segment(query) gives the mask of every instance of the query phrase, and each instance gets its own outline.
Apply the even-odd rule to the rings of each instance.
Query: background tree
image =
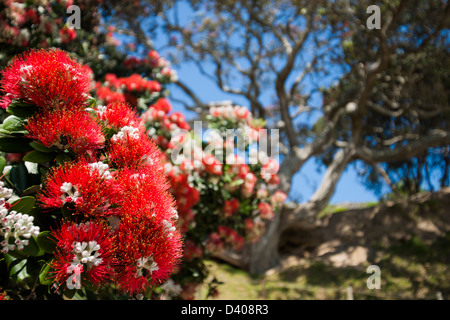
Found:
[[[179,41],[180,60],[194,62],[201,72],[225,92],[246,98],[253,113],[268,119],[268,126],[281,128],[286,153],[279,173],[283,191],[289,192],[294,174],[299,171],[308,159],[320,156],[327,166],[322,182],[309,200],[291,209],[287,209],[270,224],[264,238],[252,247],[248,265],[251,271],[263,271],[277,263],[277,250],[279,234],[289,226],[296,224],[305,225],[307,220],[312,221],[327,205],[344,170],[357,160],[361,160],[372,182],[382,179],[395,188],[400,184],[408,188],[410,193],[419,191],[423,179],[430,181],[430,172],[435,169],[440,175],[440,186],[448,185],[449,108],[448,103],[448,44],[449,6],[447,1],[381,1],[377,3],[381,10],[381,29],[368,29],[366,24],[369,1],[339,1],[331,3],[323,1],[260,1],[246,2],[229,1],[220,3],[192,2],[192,9],[201,8],[195,20],[181,25],[176,6],[164,15],[164,26],[171,36]],[[184,83],[178,80],[178,85],[186,92],[195,108],[208,106]],[[275,101],[270,108],[261,101],[269,90]],[[313,124],[305,120],[307,115],[318,115],[318,120]],[[314,104],[315,93],[320,95],[321,105]]]

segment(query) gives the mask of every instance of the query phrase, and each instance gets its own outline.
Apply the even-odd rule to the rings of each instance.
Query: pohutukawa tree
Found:
[[[94,100],[90,95],[93,82],[91,70],[71,58],[66,52],[56,49],[44,50],[33,50],[14,58],[2,72],[1,85],[5,92],[1,104],[9,115],[1,126],[0,149],[5,152],[27,152],[19,164],[2,176],[1,227],[2,267],[9,273],[10,279],[2,284],[12,297],[43,297],[49,295],[91,295],[95,289],[106,293],[152,296],[152,290],[166,281],[174,271],[182,258],[182,237],[176,221],[178,216],[175,201],[171,194],[157,147],[145,132],[145,127],[136,112],[126,103],[108,104],[108,112],[99,114]],[[2,171],[6,163],[2,156]]]

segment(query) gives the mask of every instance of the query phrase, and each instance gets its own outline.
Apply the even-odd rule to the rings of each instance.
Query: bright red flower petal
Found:
[[[116,266],[116,281],[121,291],[131,294],[138,293],[160,284],[168,278],[180,261],[182,254],[182,248],[181,235],[178,230],[171,229],[160,220],[147,214],[142,215],[134,215],[122,221],[119,228],[116,232],[115,236],[116,253],[115,257],[118,262]]]
[[[119,201],[120,195],[118,186],[114,184],[112,174],[107,170],[99,170],[96,165],[87,163],[83,158],[76,162],[66,163],[50,169],[46,177],[43,187],[36,197],[41,207],[51,209],[61,208],[66,204],[73,210],[73,214],[77,214],[83,215],[87,218],[96,218],[108,216],[117,212],[113,205]]]
[[[87,112],[83,110],[75,110],[63,109],[55,111],[46,111],[38,114],[29,119],[26,128],[30,133],[28,137],[39,141],[47,147],[56,147],[61,151],[68,149],[79,155],[99,149],[103,147],[105,140],[101,127],[96,120]]]
[[[49,50],[31,50],[22,55],[17,55],[2,72],[3,77],[0,83],[6,95],[0,103],[0,107],[7,108],[12,101],[17,99],[27,103],[33,104],[45,109],[78,108],[83,108],[86,103],[86,99],[92,87],[92,71],[89,67],[79,64],[68,55],[68,53],[58,49],[51,49]]]

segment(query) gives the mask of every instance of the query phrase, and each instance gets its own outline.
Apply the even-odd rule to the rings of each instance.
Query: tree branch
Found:
[[[374,150],[364,146],[356,148],[356,158],[370,162],[380,162],[401,161],[415,156],[425,151],[430,148],[447,145],[450,144],[450,133],[442,130],[433,130],[433,133],[411,142],[400,147],[395,148],[377,149]]]
[[[308,220],[314,220],[321,211],[325,209],[334,193],[338,182],[342,174],[347,166],[353,159],[355,152],[353,148],[340,149],[337,153],[336,153],[332,162],[327,168],[327,169],[320,185],[316,190],[308,202],[298,205],[289,216],[285,217],[282,223],[281,229],[291,226],[295,223],[300,221],[303,223]]]

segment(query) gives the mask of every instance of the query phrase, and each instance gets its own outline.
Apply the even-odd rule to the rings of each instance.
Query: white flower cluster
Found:
[[[169,61],[163,58],[159,58],[158,61],[158,65],[157,65],[160,69],[159,73],[160,73],[161,76],[166,77],[168,78],[170,82],[176,82],[178,79],[178,75],[176,71],[171,68],[171,65]]]
[[[71,264],[73,268],[74,267],[80,264],[86,264],[87,268],[89,269],[94,266],[97,266],[101,264],[103,259],[100,256],[99,249],[100,251],[100,245],[95,241],[90,241],[88,242],[74,242],[73,247],[74,245],[73,253],[74,251],[74,257]]]
[[[167,237],[171,237],[172,235],[172,231],[173,233],[176,229],[171,222],[165,219],[161,221],[162,222],[164,229],[167,235]]]
[[[2,249],[0,250],[4,253],[15,250],[22,250],[29,244],[29,240],[32,236],[37,237],[41,229],[33,224],[34,217],[14,211],[7,212],[9,210],[5,207],[6,199],[10,199],[13,193],[12,190],[4,187],[4,183],[0,180],[0,235],[3,239],[0,243]]]
[[[60,191],[64,193],[60,197],[63,202],[70,202],[75,201],[82,196],[78,189],[78,187],[69,182],[64,182],[62,186],[60,187]]]
[[[164,292],[166,294],[162,296],[161,299],[166,299],[168,300],[172,298],[170,297],[175,297],[179,295],[181,293],[182,289],[182,287],[174,282],[171,278],[167,282],[162,285],[161,284],[161,288]]]
[[[4,187],[4,182],[2,181],[0,181],[0,200],[6,201],[4,200],[11,198],[13,194],[13,193],[12,189],[11,189]]]
[[[21,250],[29,244],[29,239],[33,236],[35,237],[39,235],[40,229],[38,226],[34,226],[33,221],[35,217],[13,211],[9,212],[4,208],[0,210],[1,223],[0,234],[5,239],[0,243],[2,247],[2,252],[7,253],[8,251],[12,251],[16,249]],[[14,238],[13,244],[9,243],[11,238]]]
[[[152,256],[148,256],[150,257],[142,257],[137,260],[137,268],[136,272],[135,277],[142,276],[143,276],[142,268],[147,270],[151,273],[158,270],[159,269],[158,264],[154,261]]]
[[[121,129],[118,133],[113,135],[111,139],[114,142],[118,142],[116,141],[121,140],[128,134],[129,138],[134,139],[139,139],[139,129],[134,127],[129,126],[125,126],[121,128]]]
[[[96,170],[97,170],[100,176],[101,177],[107,180],[113,179],[112,178],[112,176],[109,170],[109,165],[102,162],[96,162],[94,163],[89,163],[88,166],[90,167],[91,171],[92,172]]]
[[[103,260],[100,256],[99,249],[100,251],[100,245],[95,241],[91,241],[87,242],[74,242],[73,244],[74,250],[73,248],[74,257],[71,263],[67,268],[66,273],[72,274],[66,281],[67,287],[70,289],[81,289],[81,274],[84,270],[83,265],[86,265],[87,269],[95,266],[95,267],[101,264]]]
[[[98,105],[95,110],[95,111],[100,119],[101,118],[102,118],[104,113],[107,111],[107,107],[106,106]]]
[[[215,116],[213,117],[218,117],[231,120],[235,120],[242,119],[246,121],[251,121],[251,114],[247,107],[241,106],[233,106],[229,101],[223,101],[220,105],[216,106],[212,106],[209,110],[210,115]]]

